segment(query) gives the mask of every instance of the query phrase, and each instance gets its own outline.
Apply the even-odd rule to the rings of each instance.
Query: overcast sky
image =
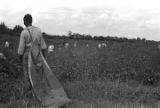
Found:
[[[0,4],[0,21],[6,23],[6,25],[12,28],[16,25],[22,25],[24,28],[23,21],[23,17],[26,13],[30,13],[33,17],[33,25],[37,26],[41,28],[43,32],[50,34],[57,34],[61,35],[63,34],[67,35],[68,31],[70,30],[74,33],[88,34],[95,35],[101,35],[105,36],[109,35],[114,36],[125,37],[130,38],[143,37],[150,40],[155,40],[160,41],[160,4],[159,0],[3,0]]]

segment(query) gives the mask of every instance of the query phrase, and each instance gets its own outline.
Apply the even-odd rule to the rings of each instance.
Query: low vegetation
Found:
[[[78,39],[81,35],[76,34],[76,36],[70,32],[70,36],[73,38],[63,37],[49,37],[46,33],[44,37],[47,45],[54,44],[55,48],[53,52],[47,54],[46,59],[53,72],[61,82],[63,85],[67,94],[73,101],[72,105],[68,105],[69,108],[145,108],[151,108],[160,106],[159,100],[160,98],[160,89],[159,85],[160,77],[160,53],[158,47],[157,49],[158,42],[154,41],[149,41],[142,39],[128,40],[130,39],[123,39],[123,41],[116,41],[117,38],[104,38],[97,39],[97,37],[90,39]],[[0,52],[4,53],[7,59],[5,60],[0,59],[0,102],[8,108],[31,108],[31,106],[38,106],[38,105],[31,94],[27,95],[24,95],[25,87],[22,69],[20,65],[17,53],[17,49],[19,38],[17,34],[13,35],[6,33],[0,33]],[[4,44],[5,40],[9,41],[11,47],[8,49],[4,48]],[[107,47],[102,48],[98,48],[98,44],[103,42],[107,43]],[[65,48],[63,45],[64,41],[69,43],[69,47]],[[78,42],[76,47],[73,46],[74,42]],[[107,39],[112,39],[116,40],[107,40]],[[85,45],[88,44],[88,47]]]

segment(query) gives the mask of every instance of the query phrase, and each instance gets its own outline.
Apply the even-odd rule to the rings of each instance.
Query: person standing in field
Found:
[[[40,28],[36,27],[32,25],[32,17],[30,14],[26,14],[23,19],[24,23],[24,24],[26,27],[21,33],[19,43],[18,52],[20,59],[20,63],[22,64],[25,78],[26,86],[27,84],[28,88],[31,87],[31,91],[32,89],[34,95],[38,101],[43,106],[41,107],[49,108],[58,107],[70,102],[70,100],[67,96],[61,84],[52,71],[48,65],[45,59],[45,51],[47,47],[41,32]]]
[[[9,48],[9,43],[6,39],[5,44],[5,48]]]

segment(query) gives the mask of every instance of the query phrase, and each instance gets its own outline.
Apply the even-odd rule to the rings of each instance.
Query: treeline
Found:
[[[144,38],[140,38],[140,37],[129,39],[126,37],[109,36],[93,36],[89,34],[71,33],[73,32],[69,31],[68,30],[68,35],[50,35],[44,32],[43,33],[44,37],[48,38],[49,39],[71,39],[86,40],[93,40],[108,41],[124,42],[143,42],[150,41],[152,40],[147,40]],[[20,34],[23,29],[23,27],[19,25],[17,25],[12,29],[7,26],[3,21],[0,25],[0,34],[18,35],[20,35]]]
[[[49,39],[70,39],[85,40],[95,40],[104,41],[108,41],[123,42],[153,42],[153,40],[146,40],[145,38],[141,38],[139,37],[130,39],[126,37],[109,36],[93,36],[89,34],[85,34],[73,33],[70,31],[69,30],[68,35],[49,35],[45,33],[43,33],[43,36]]]
[[[13,29],[8,27],[3,21],[1,24],[0,22],[0,34],[4,34],[15,35],[19,35],[23,29],[23,27],[19,25],[17,25],[14,27],[13,28]]]

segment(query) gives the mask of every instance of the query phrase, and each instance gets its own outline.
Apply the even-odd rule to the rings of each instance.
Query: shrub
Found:
[[[10,101],[14,96],[15,100],[16,98],[20,98],[21,93],[23,88],[23,79],[22,81],[23,77],[23,72],[20,66],[17,55],[12,52],[12,51],[4,49],[6,48],[1,47],[1,52],[3,49],[3,52],[7,59],[6,60],[2,59],[0,59],[0,92],[1,90],[0,95],[0,102],[6,103]]]

